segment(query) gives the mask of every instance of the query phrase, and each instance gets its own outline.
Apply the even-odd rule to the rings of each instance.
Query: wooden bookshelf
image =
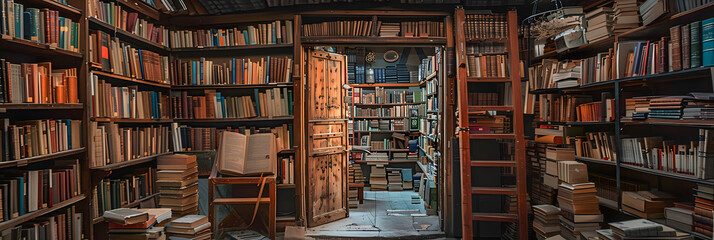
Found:
[[[50,0],[23,0],[22,3],[27,4],[33,6],[39,6],[53,10],[59,11],[61,14],[70,16],[74,19],[78,19],[82,15],[82,11],[74,6],[62,4],[56,1]]]
[[[161,20],[160,19],[161,13],[155,8],[151,6],[140,0],[117,0],[115,1],[123,6],[127,7],[136,12],[150,18],[155,21]]]
[[[97,29],[108,33],[114,37],[118,37],[121,41],[129,43],[133,48],[143,49],[155,52],[163,55],[169,52],[170,50],[169,48],[158,43],[149,40],[132,33],[119,28],[113,26],[93,17],[89,17],[88,20],[91,29]],[[125,0],[116,0],[119,2]]]
[[[166,152],[168,153],[163,153],[147,156],[137,158],[126,161],[119,162],[105,165],[104,166],[100,166],[90,167],[90,169],[100,171],[111,171],[136,165],[152,161],[161,156],[172,154],[172,152]]]
[[[390,106],[395,106],[414,105],[418,105],[426,103],[424,102],[415,102],[411,103],[391,103],[373,104],[359,103],[353,104],[354,106],[361,107],[371,107]]]
[[[22,54],[28,54],[40,56],[47,59],[47,61],[57,62],[70,61],[77,63],[83,58],[83,54],[80,52],[76,52],[55,47],[49,45],[13,37],[6,35],[0,35],[0,50],[10,51]]]
[[[105,72],[100,70],[91,70],[91,74],[92,73],[99,76],[104,80],[116,80],[134,83],[151,86],[165,88],[169,88],[172,87],[168,84],[151,81],[136,79],[132,77],[128,77],[112,73]],[[108,78],[110,79],[105,79]]]
[[[172,85],[171,88],[173,90],[192,90],[215,89],[244,89],[267,88],[291,87],[293,87],[293,83],[272,83],[268,84],[241,84],[219,85]]]
[[[85,152],[86,148],[80,147],[81,148],[72,149],[64,151],[57,152],[49,154],[20,159],[16,160],[4,161],[0,162],[0,169],[2,168],[23,167],[29,164],[47,161],[60,158],[79,154]]]
[[[171,51],[173,53],[195,53],[218,52],[223,52],[221,53],[230,52],[234,52],[239,53],[240,51],[251,50],[257,50],[280,49],[288,49],[293,48],[294,44],[249,44],[251,45],[231,46],[203,47],[205,46],[185,48],[172,48]]]
[[[51,207],[37,210],[32,212],[26,213],[23,215],[6,221],[0,222],[0,231],[2,231],[35,219],[35,218],[43,216],[52,213],[57,210],[73,205],[85,199],[84,193],[59,203]]]
[[[175,122],[188,123],[222,123],[239,122],[246,123],[244,122],[265,121],[284,121],[293,120],[293,116],[281,116],[277,117],[265,117],[243,118],[225,118],[203,119],[174,119]]]
[[[307,45],[314,44],[318,45],[322,44],[341,45],[353,45],[351,46],[359,45],[364,46],[387,45],[401,45],[424,46],[436,46],[445,45],[448,40],[444,37],[427,37],[423,38],[413,37],[390,37],[368,36],[312,36],[308,37],[302,37],[301,42]]]
[[[16,111],[25,110],[81,110],[84,108],[84,104],[80,103],[75,104],[71,103],[54,103],[46,104],[24,103],[0,103],[0,111],[5,110],[18,110]]]
[[[114,118],[98,117],[94,117],[90,119],[93,121],[100,122],[121,123],[170,123],[174,121],[171,119],[143,119],[121,118]]]

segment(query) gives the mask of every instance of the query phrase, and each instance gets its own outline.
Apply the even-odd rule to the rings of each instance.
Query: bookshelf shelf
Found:
[[[361,119],[399,119],[410,118],[405,116],[401,117],[395,117],[377,116],[355,116],[350,118]]]
[[[703,20],[707,18],[714,9],[714,2],[712,2],[684,12],[678,13],[667,18],[664,18],[654,22],[647,26],[642,26],[623,33],[616,36],[620,39],[643,39],[653,37],[658,37],[662,35],[662,33],[669,33],[669,28],[676,25],[680,25],[699,20]]]
[[[339,44],[362,45],[432,45],[430,46],[439,45],[444,45],[447,41],[446,37],[429,37],[423,38],[401,37],[390,37],[368,36],[310,36],[310,37],[301,37],[302,44]]]
[[[174,151],[173,153],[177,154],[196,153],[204,153],[215,152],[215,150],[193,150],[189,151]],[[295,153],[295,149],[285,149],[280,151],[276,154],[293,154]]]
[[[513,111],[513,106],[469,106],[468,109],[469,113],[471,111]]]
[[[149,40],[129,32],[122,29],[117,28],[100,20],[93,17],[89,17],[88,21],[90,25],[90,29],[97,29],[91,27],[92,26],[98,27],[98,29],[112,34],[115,37],[119,37],[120,40],[126,42],[130,44],[134,47],[147,50],[165,54],[169,52],[170,49],[160,44]],[[125,1],[123,0],[118,0],[118,2]]]
[[[476,38],[474,39],[465,39],[466,43],[482,43],[486,42],[497,43],[507,43],[509,39],[505,38]]]
[[[547,58],[557,57],[559,53],[555,52],[557,51],[552,51],[539,56],[533,57],[534,58],[530,59],[531,63],[537,62]]]
[[[276,49],[282,48],[289,49],[293,49],[293,44],[250,44],[252,45],[230,46],[208,47],[199,46],[201,47],[183,48],[172,48],[171,51],[173,53],[192,53],[221,52],[230,51],[253,50]]]
[[[35,42],[19,38],[12,37],[8,35],[0,35],[0,50],[5,50],[24,54],[28,54],[41,56],[53,61],[54,62],[61,62],[67,60],[80,61],[84,55],[80,52],[75,52],[55,47],[45,44]]]
[[[160,156],[171,154],[173,153],[171,152],[165,152],[167,153],[162,153],[138,158],[127,161],[109,164],[108,165],[91,167],[89,168],[93,170],[104,171],[110,171],[140,164],[148,162],[153,160]]]
[[[171,123],[173,119],[141,119],[121,118],[109,118],[100,117],[96,118],[92,118],[91,121],[102,122],[123,123]]]
[[[295,184],[278,184],[275,186],[279,189],[288,189],[295,188]]]
[[[396,106],[413,105],[417,105],[427,103],[425,102],[416,102],[412,103],[392,103],[374,104],[361,104],[363,103],[357,104],[352,104],[355,106],[362,106],[366,107],[375,106],[377,107],[382,106]]]
[[[683,174],[668,172],[641,167],[625,164],[619,165],[623,168],[628,169],[635,171],[649,174],[659,176],[665,177],[692,182],[699,184],[710,186],[714,186],[714,181],[710,180],[699,179],[693,176]]]
[[[293,116],[283,116],[281,117],[267,117],[245,118],[225,118],[203,119],[174,119],[175,122],[192,123],[205,123],[236,122],[242,122],[265,121],[284,121],[293,120]]]
[[[693,127],[714,128],[714,120],[689,119],[654,119],[650,118],[643,120],[634,120],[627,118],[622,118],[620,122],[627,124],[644,124],[655,125],[674,126]]]
[[[610,209],[613,210],[618,211],[618,207],[617,202],[612,200],[597,196],[596,197],[598,200],[599,205]]]
[[[79,110],[83,109],[83,104],[81,103],[74,104],[70,103],[62,104],[47,104],[25,103],[0,103],[0,109],[9,110]]]
[[[63,208],[74,204],[80,201],[84,200],[85,196],[84,194],[80,194],[80,195],[59,203],[53,206],[53,207],[41,209],[33,212],[27,213],[23,215],[13,219],[6,221],[0,222],[0,231],[13,227],[32,220],[36,218]]]
[[[128,204],[121,206],[123,208],[132,208],[137,206],[141,203],[159,196],[161,194],[157,193],[154,193],[150,195]],[[101,217],[97,217],[92,220],[92,224],[97,224],[105,221],[103,216],[99,216]]]
[[[417,87],[421,85],[421,82],[417,83],[376,83],[356,84],[348,84],[352,87],[359,88],[365,88],[384,87],[395,87],[399,88],[410,87]]]
[[[20,159],[16,160],[6,161],[0,162],[0,169],[5,168],[18,167],[25,166],[28,164],[40,162],[50,160],[67,156],[75,155],[84,152],[86,148],[82,147],[80,148],[67,150],[50,154],[43,155]]]
[[[160,19],[160,15],[159,11],[155,8],[149,5],[144,2],[137,0],[118,0],[115,2],[117,2],[139,13],[158,21]]]
[[[374,164],[390,164],[409,163],[415,163],[419,161],[413,160],[372,160],[368,161],[360,160],[354,160],[355,163]]]
[[[172,87],[168,84],[155,82],[151,81],[141,80],[112,73],[105,72],[100,70],[91,70],[91,74],[92,73],[96,75],[116,80],[126,81],[136,83],[158,87],[165,88],[169,88]]]
[[[354,133],[404,133],[413,132],[409,130],[389,130],[371,131],[363,131],[355,130]]]
[[[615,166],[616,164],[616,162],[615,161],[611,161],[600,159],[591,158],[578,156],[574,156],[576,160],[585,162],[599,164],[610,165]]]
[[[425,166],[420,162],[418,161],[416,162],[418,166],[424,174],[426,178],[433,181],[433,179],[431,175],[431,173],[430,175],[426,167],[427,166]]]
[[[293,83],[273,83],[271,84],[258,84],[224,85],[175,85],[171,86],[172,90],[193,90],[214,89],[244,89],[265,88],[288,87],[293,87]]]
[[[65,5],[53,0],[24,0],[21,2],[34,6],[40,6],[44,8],[48,8],[49,9],[58,11],[63,14],[67,14],[71,15],[74,19],[78,19],[82,14],[82,10],[81,10],[69,5]]]
[[[512,80],[510,78],[498,77],[468,77],[467,80],[468,83],[499,83],[504,82],[502,83],[509,82]]]
[[[514,134],[470,134],[470,139],[512,139],[515,137]]]

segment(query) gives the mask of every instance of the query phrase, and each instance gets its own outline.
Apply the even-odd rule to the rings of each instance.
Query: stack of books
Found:
[[[694,206],[693,223],[695,232],[703,234],[707,236],[712,236],[712,215],[714,208],[714,189],[710,186],[705,185],[701,184],[697,184],[697,188],[695,190],[695,199]]]
[[[626,105],[625,108],[626,111],[625,116],[635,119],[646,119],[650,111],[649,108],[651,99],[656,98],[655,96],[643,96],[637,97],[629,98],[625,100]]]
[[[388,190],[391,191],[401,191],[403,190],[402,186],[402,182],[401,169],[399,168],[386,168],[387,172],[388,172],[387,176],[388,180]]]
[[[614,12],[612,8],[606,7],[601,7],[588,13],[584,16],[587,20],[587,24],[586,37],[589,42],[596,42],[609,37],[613,34],[613,30]]]
[[[185,239],[198,240],[211,239],[212,233],[211,228],[211,224],[208,220],[208,217],[200,215],[186,215],[186,216],[176,219],[171,222],[165,226],[165,230],[170,239]]]
[[[561,216],[559,216],[561,231],[561,236],[570,240],[581,239],[581,233],[586,232],[591,232],[600,229],[600,225],[603,221],[603,216],[600,212],[598,199],[596,197],[596,189],[594,183],[589,182],[576,184],[564,183],[559,186],[558,193],[558,202],[561,209]]]
[[[382,22],[379,29],[379,36],[384,37],[398,37],[400,32],[400,23],[392,22]]]
[[[616,0],[613,6],[614,12],[614,32],[617,34],[625,32],[640,26],[640,20],[639,9],[637,4],[637,0]]]
[[[552,188],[558,188],[559,182],[558,163],[562,161],[575,161],[575,153],[574,149],[570,148],[565,148],[549,147],[546,151],[545,173],[543,176],[543,182],[546,186],[550,186]]]
[[[651,219],[660,219],[664,218],[664,209],[673,205],[675,199],[674,196],[664,192],[654,191],[640,191],[636,192],[626,191],[622,193],[622,209],[627,212],[642,218]]]
[[[414,186],[412,178],[412,169],[408,168],[404,168],[406,169],[401,169],[402,184],[402,188],[405,190],[411,190],[415,187]]]
[[[561,209],[552,205],[537,205],[533,206],[534,218],[532,225],[537,239],[543,239],[555,236],[560,234],[560,222],[559,218],[561,211]]]
[[[694,239],[689,234],[685,233],[679,232],[667,226],[644,219],[636,219],[627,221],[609,223],[610,228],[608,229],[596,230],[597,234],[600,239],[679,239]]]
[[[582,75],[581,73],[582,69],[580,60],[575,60],[571,61],[567,61],[561,63],[559,68],[556,73],[553,74],[552,78],[556,85],[556,88],[566,88],[571,87],[578,86]]]
[[[673,9],[675,4],[672,4],[673,1],[663,0],[646,0],[639,8],[639,12],[642,17],[642,22],[644,26],[648,25],[657,19],[669,13],[674,11],[676,9]]]
[[[693,217],[694,213],[693,211],[694,207],[690,205],[686,205],[675,203],[675,207],[671,207],[665,208],[665,213],[666,225],[671,226],[677,229],[688,231],[692,231],[694,223],[693,222]]]
[[[155,225],[170,218],[171,216],[171,209],[146,209],[140,210],[134,209],[121,208],[104,212],[103,217],[108,222],[109,232],[109,239],[116,240],[148,239],[157,240],[163,240],[167,238],[163,233],[163,227],[155,227]]]
[[[690,98],[687,96],[666,96],[668,97],[663,97],[651,99],[649,105],[649,113],[648,117],[651,118],[678,119],[680,119],[682,115],[682,108],[686,98]]]
[[[198,169],[195,155],[174,154],[170,155],[162,156],[157,159],[157,185],[160,193],[159,204],[162,208],[171,208],[176,217],[198,213]]]
[[[375,191],[382,191],[387,190],[387,184],[388,186],[387,177],[387,173],[384,165],[378,164],[379,165],[375,165],[371,166],[370,181],[369,179],[370,186],[370,190]]]

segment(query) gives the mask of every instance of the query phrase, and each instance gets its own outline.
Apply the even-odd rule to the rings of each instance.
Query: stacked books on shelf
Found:
[[[406,37],[445,37],[444,28],[444,22],[428,21],[404,21],[400,23],[400,28],[401,36]],[[377,25],[381,26],[382,22],[380,20]]]
[[[174,118],[193,119],[243,118],[290,116],[293,114],[292,93],[292,89],[282,88],[273,88],[262,91],[258,89],[254,89],[253,96],[222,96],[221,92],[213,90],[204,90],[204,96],[189,96],[187,92],[181,92],[179,97],[171,97]]]
[[[366,55],[366,49],[363,47],[358,47],[356,48],[345,48],[345,53],[347,56],[347,63],[348,83],[353,84],[362,84],[366,83],[365,59]],[[374,83],[372,80],[370,83]]]
[[[672,228],[646,219],[636,219],[625,221],[609,223],[609,229],[605,229],[595,230],[599,238],[606,239],[625,239],[636,238],[672,240],[677,239],[692,239],[693,237],[687,233],[679,232]]]
[[[585,17],[587,21],[586,38],[589,42],[596,42],[607,38],[614,34],[613,27],[614,19],[614,12],[612,8],[606,7],[601,7],[596,9],[585,14]]]
[[[552,205],[535,205],[533,207],[534,219],[532,225],[533,225],[533,229],[536,234],[538,239],[544,239],[552,237],[560,234],[560,222],[559,217],[561,213],[561,209]]]
[[[8,228],[3,232],[2,237],[9,239],[15,238],[22,239],[80,239],[82,235],[83,214],[76,212],[76,206],[72,206],[64,209],[64,210],[56,210],[54,216],[42,216],[35,218],[23,223],[23,224]]]
[[[90,31],[89,40],[89,51],[88,56],[90,62],[99,66],[102,71],[136,79],[167,84],[169,83],[169,64],[167,56],[161,56],[157,53],[145,50],[135,48],[126,43],[120,42],[119,38],[114,38],[102,31]]]
[[[393,90],[387,90],[383,87],[375,87],[374,92],[367,93],[360,88],[354,88],[356,89],[360,89],[355,96],[353,92],[353,104],[391,104],[414,103],[418,103],[423,102],[422,95],[421,91]]]
[[[293,124],[283,124],[283,125],[270,128],[265,127],[263,128],[248,127],[242,126],[235,129],[231,128],[223,129],[219,129],[207,127],[201,127],[179,126],[178,123],[172,123],[172,143],[176,146],[174,151],[213,151],[217,149],[218,145],[218,138],[223,131],[227,131],[236,132],[247,135],[259,133],[274,133],[278,141],[277,145],[278,147],[277,151],[289,149],[293,146]]]
[[[490,39],[495,38],[506,38],[508,35],[508,28],[506,16],[505,14],[467,14],[466,16],[464,28],[466,40]]]
[[[694,141],[684,142],[680,144],[671,140],[663,140],[662,136],[633,138],[623,138],[622,142],[624,151],[622,159],[623,163],[627,164],[651,169],[688,175],[701,179],[709,179],[713,177],[712,168],[713,160],[711,154],[714,149],[712,147],[712,134],[709,129],[699,129],[699,141]]]
[[[379,120],[353,120],[354,131],[405,131],[409,130],[405,128],[405,119],[383,119]]]
[[[39,210],[50,208],[72,198],[79,196],[82,192],[80,186],[81,182],[79,160],[56,160],[54,166],[47,169],[23,171],[16,169],[18,171],[10,171],[3,174],[3,178],[0,182],[0,197],[2,197],[1,216],[3,221],[8,221]]]
[[[171,40],[170,48],[190,48],[213,47],[246,46],[244,45],[293,44],[293,22],[289,20],[282,21],[278,20],[273,22],[260,24],[256,26],[250,26],[219,29],[178,30],[170,30]]]
[[[160,222],[158,219],[166,220],[166,216],[170,217],[171,213],[170,209],[144,209],[144,210],[124,208],[117,208],[119,209],[109,210],[103,213],[104,220],[108,222],[108,227],[109,239],[115,240],[132,239],[165,239],[162,227],[156,227],[156,224]],[[150,211],[155,214],[150,214]]]
[[[665,208],[665,215],[666,225],[671,226],[677,229],[690,232],[694,230],[694,223],[693,219],[694,211],[694,207],[691,205],[687,205],[676,203],[674,207]]]
[[[292,59],[289,57],[268,57],[238,59],[234,58],[223,61],[219,60],[207,60],[203,57],[198,60],[184,60],[176,59],[171,66],[171,70],[173,77],[172,85],[234,85],[257,84],[280,83],[291,82]]]
[[[710,186],[702,184],[697,184],[697,188],[695,189],[694,200],[694,214],[692,215],[694,228],[695,232],[703,234],[706,236],[712,236],[712,229],[711,225],[713,216],[712,214],[714,211],[714,189]]]
[[[689,95],[673,96],[645,96],[626,99],[626,117],[636,120],[643,120],[648,118],[655,119],[700,119],[705,120],[714,119],[714,96],[710,93],[690,93]]]
[[[585,181],[573,184],[565,182],[559,185],[558,192],[558,202],[561,209],[561,215],[559,216],[561,229],[561,235],[566,239],[580,239],[580,233],[594,231],[600,229],[600,225],[603,221],[603,216],[600,212],[599,207],[599,202],[596,196],[596,191],[595,184],[587,181],[587,173],[585,173]]]
[[[640,18],[638,4],[637,0],[615,0],[613,5],[614,13],[614,30],[617,34],[628,31],[639,26],[640,26]]]
[[[664,219],[664,209],[673,205],[675,197],[667,193],[658,191],[640,191],[636,192],[624,191],[622,194],[622,209],[624,211],[642,218],[651,219]]]
[[[0,119],[0,123],[4,138],[2,142],[2,161],[16,160],[55,153],[73,149],[81,148],[82,125],[80,120],[61,119],[57,120],[33,120],[17,121],[10,125],[10,119]]]
[[[384,37],[398,37],[400,32],[400,24],[395,22],[385,22],[387,23],[382,23],[379,27],[379,36]]]
[[[388,182],[386,169],[384,165],[382,164],[376,164],[378,165],[373,165],[371,166],[371,170],[369,178],[370,190],[373,191],[383,191],[388,190]]]
[[[102,179],[93,190],[93,206],[94,216],[100,216],[103,212],[124,207],[131,204],[135,204],[141,199],[148,197],[154,193],[154,183],[156,180],[154,168],[147,168],[135,169],[132,174],[128,174],[123,176]]]
[[[174,217],[179,217],[198,213],[198,171],[196,157],[195,155],[174,154],[170,155],[162,156],[157,159],[157,179],[156,183],[160,194],[159,201],[160,208],[171,208]]]
[[[654,21],[659,18],[665,16],[674,11],[674,1],[658,0],[647,0],[639,6],[639,12],[642,18],[642,23],[645,27]]]
[[[545,171],[543,175],[543,182],[545,185],[555,189],[558,188],[559,178],[559,174],[561,174],[561,170],[559,169],[561,161],[562,162],[574,163],[574,153],[573,149],[565,148],[559,148],[552,146],[547,148],[545,155],[546,156],[545,167]]]
[[[169,96],[164,93],[155,91],[140,91],[137,85],[131,86],[115,86],[109,83],[104,80],[100,80],[98,75],[90,73],[90,97],[92,104],[90,105],[91,115],[96,118],[100,117],[111,118],[144,119],[166,119],[170,118],[169,108],[170,102]]]
[[[65,69],[52,69],[50,62],[38,63],[12,63],[4,59],[0,59],[0,103],[79,103],[78,93],[77,68]]]
[[[169,130],[167,126],[155,125],[135,127],[120,127],[115,123],[98,123],[91,120],[89,124],[90,145],[89,149],[90,153],[90,167],[99,167],[111,164],[123,162],[169,152]]]
[[[11,1],[3,1],[3,7],[0,19],[4,23],[0,28],[0,34],[10,36],[19,39],[23,39],[75,52],[79,52],[79,24],[68,18],[58,16],[60,11],[45,9],[27,8],[22,4]]]
[[[402,180],[401,169],[399,168],[386,168],[387,172],[387,174],[388,186],[387,184],[388,191],[402,191],[403,189]]]
[[[146,19],[140,18],[138,13],[134,12],[128,11],[120,5],[113,2],[106,2],[98,0],[88,0],[88,17],[90,17],[101,21],[114,27],[136,35],[140,37],[163,46],[168,46],[168,36],[169,30],[163,26],[147,21]]]
[[[598,159],[609,161],[615,161],[615,143],[614,134],[610,132],[589,132],[582,136],[577,136],[573,137],[572,142],[574,144],[576,152],[576,156]]]
[[[199,215],[186,215],[186,216],[176,219],[172,221],[164,227],[167,235],[168,235],[169,239],[183,239],[202,240],[211,239],[212,233],[211,227],[211,223],[208,221],[208,217]]]

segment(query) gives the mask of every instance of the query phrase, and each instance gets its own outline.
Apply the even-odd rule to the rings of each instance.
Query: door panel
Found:
[[[306,198],[307,222],[309,227],[331,222],[348,216],[347,193],[347,163],[348,159],[347,144],[347,131],[346,106],[343,101],[345,93],[342,86],[346,81],[346,56],[319,51],[312,51],[308,53],[307,105],[307,166]]]

